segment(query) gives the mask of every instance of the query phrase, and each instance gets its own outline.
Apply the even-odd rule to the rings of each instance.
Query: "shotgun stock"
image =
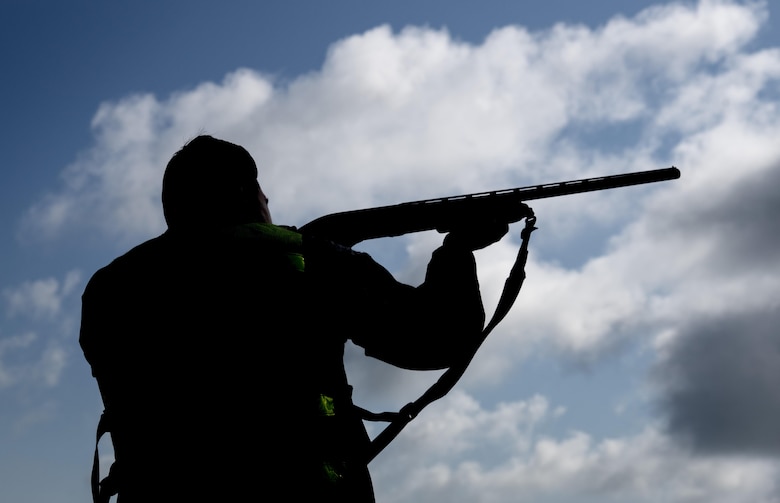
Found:
[[[440,232],[449,232],[460,222],[484,219],[500,219],[512,224],[533,214],[524,201],[637,185],[680,178],[680,171],[675,167],[591,178],[562,182],[409,202],[393,205],[334,213],[316,219],[300,227],[300,232],[325,238],[347,246],[352,246],[364,240],[395,236],[434,229]]]

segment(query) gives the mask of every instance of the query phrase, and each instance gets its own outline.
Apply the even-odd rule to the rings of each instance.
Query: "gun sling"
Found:
[[[487,337],[509,312],[519,293],[525,278],[525,267],[528,255],[528,247],[531,234],[535,229],[536,217],[530,215],[521,234],[522,242],[513,266],[506,281],[499,301],[493,316],[480,335],[471,351],[466,354],[460,362],[448,368],[436,382],[422,395],[415,401],[409,403],[396,413],[387,412],[378,414],[356,407],[364,420],[373,421],[385,421],[389,423],[382,432],[373,439],[366,454],[366,463],[372,461],[402,430],[415,417],[428,405],[446,395],[455,385],[463,375],[479,348]]]

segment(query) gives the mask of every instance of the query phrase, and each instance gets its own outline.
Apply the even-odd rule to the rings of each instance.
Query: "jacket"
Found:
[[[96,378],[109,421],[116,461],[111,477],[122,503],[259,497],[281,493],[289,500],[374,501],[364,453],[369,439],[352,403],[343,361],[344,343],[349,339],[365,349],[366,354],[402,368],[431,369],[447,367],[481,330],[484,317],[472,252],[445,246],[434,252],[424,283],[417,287],[401,284],[369,255],[268,224],[248,224],[193,233],[169,231],[138,246],[95,273],[84,292],[80,344]]]

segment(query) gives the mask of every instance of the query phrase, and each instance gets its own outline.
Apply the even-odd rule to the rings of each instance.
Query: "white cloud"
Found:
[[[428,409],[403,432],[394,445],[373,462],[372,469],[379,498],[383,501],[501,502],[505,501],[652,502],[737,502],[776,501],[777,495],[775,483],[780,467],[777,462],[751,458],[697,458],[652,427],[631,436],[598,440],[578,430],[559,438],[541,434],[537,430],[554,421],[555,416],[546,397],[536,396],[526,401],[500,404],[493,409],[482,408],[473,398],[457,391]],[[497,463],[485,462],[486,452],[501,460]]]
[[[579,124],[619,124],[653,115],[654,101],[675,99],[677,89],[704,71],[702,64],[729,61],[756,33],[765,15],[761,7],[704,1],[696,7],[653,8],[635,20],[617,18],[598,31],[563,25],[536,34],[515,26],[498,29],[477,46],[453,40],[447,32],[411,27],[395,34],[383,26],[334,43],[321,70],[295,79],[283,88],[261,74],[245,69],[228,75],[222,83],[206,83],[163,100],[146,94],[102,105],[92,121],[97,144],[65,170],[65,187],[31,209],[28,220],[40,234],[51,235],[75,227],[97,228],[111,237],[122,236],[131,241],[159,231],[163,226],[158,202],[161,173],[170,155],[186,140],[202,130],[244,144],[256,157],[279,220],[297,224],[324,212],[408,199],[495,188],[519,181],[549,181],[599,169],[589,161],[599,161],[580,148],[559,158],[567,139],[558,135]],[[654,138],[644,138],[616,162],[626,168],[656,164],[642,148]]]
[[[780,121],[774,88],[780,75],[780,51],[749,48],[767,19],[766,4],[708,0],[692,5],[675,4],[649,9],[633,19],[616,18],[597,30],[563,24],[536,34],[516,25],[495,30],[480,45],[456,41],[445,31],[411,27],[395,33],[384,25],[333,44],[321,69],[281,85],[254,70],[237,70],[219,83],[206,83],[163,99],[145,94],[102,105],[94,117],[95,146],[81,155],[63,172],[63,186],[30,209],[26,222],[35,236],[90,232],[131,244],[164,228],[159,202],[160,182],[166,161],[188,139],[202,131],[245,145],[256,158],[276,222],[298,224],[328,212],[415,199],[678,165],[683,178],[667,185],[539,202],[540,231],[534,238],[525,289],[514,309],[476,360],[466,379],[495,385],[523,357],[544,343],[573,358],[597,359],[627,340],[656,335],[657,348],[674,356],[676,338],[689,336],[688,323],[717,314],[727,317],[775,309],[780,292],[776,188],[780,178]],[[534,429],[554,415],[544,397],[485,410],[465,394],[456,393],[434,414],[411,426],[390,464],[377,465],[378,484],[389,501],[506,501],[531,500],[776,502],[777,465],[749,458],[692,456],[654,427],[632,437],[598,440],[581,431],[562,438],[542,437]],[[5,291],[11,315],[55,316],[68,283],[48,278]],[[507,240],[480,254],[480,274],[488,305],[494,305],[518,243]],[[409,248],[391,268],[410,278],[419,276],[434,238],[427,236],[408,239]],[[54,350],[49,359],[55,372],[62,359]],[[568,252],[579,256],[576,266],[561,260]],[[487,457],[484,451],[492,447],[504,454]]]
[[[59,311],[61,303],[58,294],[59,284],[57,280],[53,278],[26,282],[13,290],[7,288],[4,292],[4,296],[8,304],[8,311],[10,317],[20,313],[28,314],[35,318],[43,316],[55,316]]]
[[[297,78],[283,87],[253,70],[237,70],[219,83],[205,83],[162,100],[143,94],[101,105],[93,120],[96,144],[64,171],[65,188],[41,201],[28,215],[30,226],[47,235],[85,226],[131,242],[159,231],[163,226],[158,199],[161,173],[170,155],[195,133],[205,131],[246,145],[257,159],[277,221],[298,224],[325,212],[416,198],[483,190],[530,181],[547,181],[655,167],[668,158],[682,167],[684,177],[645,205],[634,196],[611,194],[541,203],[540,224],[559,248],[579,246],[558,229],[575,230],[597,223],[615,226],[630,224],[606,249],[578,269],[566,269],[547,257],[532,255],[527,289],[520,306],[502,327],[517,344],[543,339],[572,354],[597,354],[653,321],[750,301],[743,295],[755,276],[731,276],[727,282],[714,268],[714,252],[721,241],[705,230],[684,234],[676,232],[674,222],[695,209],[727,196],[737,181],[770,169],[769,161],[780,158],[777,146],[778,116],[775,104],[761,93],[780,76],[780,56],[775,49],[748,53],[746,48],[768,17],[763,4],[703,1],[693,6],[673,5],[650,8],[634,19],[616,18],[597,30],[560,24],[548,31],[533,33],[515,25],[495,30],[479,46],[453,40],[446,31],[410,27],[394,34],[386,25],[342,40],[331,47],[321,70]],[[13,312],[54,313],[59,309],[55,279],[27,284],[8,295]],[[514,254],[505,244],[486,253],[482,269],[487,297],[498,291]],[[617,150],[583,144],[578,132],[592,128],[638,128],[640,135]],[[762,281],[764,299],[776,293],[775,281]],[[705,306],[695,291],[708,291]],[[421,261],[403,267],[419,271]],[[660,148],[671,137],[673,150]],[[494,375],[509,364],[492,366]]]
[[[162,176],[167,160],[187,141],[202,132],[218,132],[236,142],[245,142],[251,137],[253,114],[268,98],[271,92],[270,84],[264,77],[248,70],[239,70],[227,76],[221,84],[205,83],[192,90],[175,94],[163,102],[148,94],[130,96],[119,101],[102,103],[92,121],[96,144],[63,171],[64,188],[57,193],[49,194],[29,210],[25,218],[30,234],[50,238],[59,236],[66,231],[99,231],[102,235],[120,239],[126,244],[161,231],[164,227],[160,203]]]
[[[8,363],[9,358],[8,354],[16,350],[25,348],[31,345],[38,337],[33,333],[28,333],[24,334],[0,339],[0,389],[8,387],[18,382],[20,369],[14,364]]]
[[[47,387],[51,387],[58,384],[67,363],[67,351],[57,342],[49,341],[44,348],[40,349],[34,344],[42,339],[37,334],[31,331],[24,334],[0,338],[0,389],[27,384],[41,385]]]
[[[71,270],[60,280],[53,278],[26,281],[14,287],[5,288],[2,293],[7,305],[7,317],[18,322],[9,324],[8,328],[27,327],[21,335],[15,335],[0,339],[0,388],[24,385],[51,387],[57,385],[65,369],[75,324],[74,307],[74,294],[80,294],[78,287],[82,284],[81,273],[77,270]],[[62,340],[69,340],[68,345],[63,345]]]
[[[68,354],[65,349],[57,345],[51,345],[43,351],[40,360],[35,367],[35,377],[46,386],[53,386],[57,385],[67,362]]]
[[[79,285],[81,277],[79,271],[69,271],[61,282],[55,278],[48,278],[24,282],[17,287],[4,289],[3,295],[7,303],[7,312],[10,317],[24,315],[34,319],[50,319],[60,315],[64,298],[74,292],[75,287]]]

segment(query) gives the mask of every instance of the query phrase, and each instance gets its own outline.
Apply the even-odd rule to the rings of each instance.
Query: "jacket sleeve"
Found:
[[[401,368],[420,370],[442,369],[450,366],[475,344],[484,324],[485,316],[476,275],[476,264],[471,251],[445,244],[434,252],[428,266],[424,283],[415,287],[398,282],[390,273],[367,254],[336,246],[330,249],[319,244],[319,251],[307,256],[306,270],[318,278],[329,275],[328,288],[331,295],[327,300],[329,318],[343,330],[345,337],[365,349],[366,354]],[[323,299],[329,292],[322,292]]]

